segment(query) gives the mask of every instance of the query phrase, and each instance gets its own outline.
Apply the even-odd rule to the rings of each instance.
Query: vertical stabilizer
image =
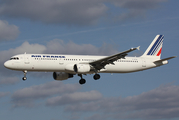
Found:
[[[143,57],[153,57],[155,59],[160,59],[161,55],[162,48],[164,37],[163,35],[157,35],[149,46],[145,52],[142,56]]]

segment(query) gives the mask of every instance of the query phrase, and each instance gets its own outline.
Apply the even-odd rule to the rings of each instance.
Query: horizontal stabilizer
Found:
[[[159,63],[173,58],[176,58],[178,56],[172,56],[174,57],[170,57],[163,59],[155,61],[153,62],[155,63]]]

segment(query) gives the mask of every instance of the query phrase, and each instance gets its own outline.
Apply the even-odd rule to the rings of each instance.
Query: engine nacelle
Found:
[[[75,64],[74,67],[74,71],[77,73],[85,73],[90,72],[91,68],[89,64]]]
[[[67,78],[72,78],[73,76],[73,74],[71,74],[63,72],[58,72],[60,73],[54,72],[53,74],[53,78],[56,80],[62,80],[60,81],[65,80],[69,79]]]

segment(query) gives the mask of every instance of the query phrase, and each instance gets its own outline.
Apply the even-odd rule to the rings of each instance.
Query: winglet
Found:
[[[138,45],[137,50],[140,50],[140,46],[139,47]]]
[[[130,50],[132,51],[138,49],[136,50],[140,50],[140,46],[139,46],[135,48],[131,48]]]

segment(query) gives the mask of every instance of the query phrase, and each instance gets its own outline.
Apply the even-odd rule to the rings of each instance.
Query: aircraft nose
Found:
[[[9,61],[6,61],[4,64],[5,67],[8,68],[10,67],[10,65]]]

